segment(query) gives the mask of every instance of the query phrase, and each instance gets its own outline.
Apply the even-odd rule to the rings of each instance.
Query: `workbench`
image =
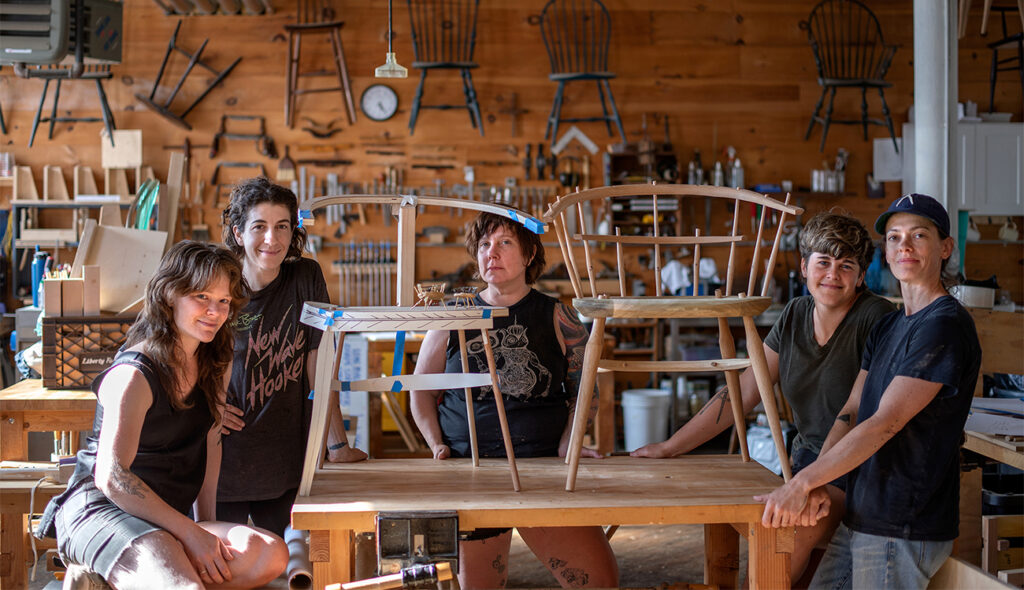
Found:
[[[0,460],[28,460],[28,432],[33,431],[92,431],[97,396],[91,390],[46,390],[38,378],[22,381],[0,391]],[[26,586],[25,522],[24,515],[28,513],[28,491],[34,482],[3,482],[0,521],[0,588],[21,588]],[[50,497],[62,490],[63,486],[49,486],[45,483],[36,494],[35,510],[41,513]]]
[[[312,486],[309,497],[298,497],[292,511],[292,527],[310,530],[310,556],[316,588],[353,578],[353,535],[375,530],[375,518],[380,512],[457,510],[460,531],[486,527],[509,527],[668,524],[705,524],[705,583],[728,588],[737,587],[740,533],[749,539],[749,588],[789,588],[789,559],[793,544],[793,528],[771,529],[760,526],[763,507],[752,496],[769,492],[783,481],[755,462],[744,463],[735,455],[698,455],[658,460],[617,457],[581,460],[576,492],[564,491],[566,466],[561,458],[532,458],[516,459],[523,490],[517,494],[509,490],[507,462],[503,459],[483,459],[475,470],[469,459],[389,459],[350,464],[325,464]]]

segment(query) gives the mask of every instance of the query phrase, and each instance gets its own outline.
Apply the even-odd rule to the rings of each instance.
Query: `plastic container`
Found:
[[[668,435],[670,399],[671,391],[658,389],[633,389],[622,391],[622,403],[624,422],[625,450],[632,451],[651,443],[665,441]]]

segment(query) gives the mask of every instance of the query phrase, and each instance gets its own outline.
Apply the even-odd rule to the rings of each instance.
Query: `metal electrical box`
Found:
[[[123,2],[112,0],[0,0],[0,64],[24,63],[34,65],[72,63],[80,42],[82,46],[83,64],[112,64],[121,62],[123,42]]]

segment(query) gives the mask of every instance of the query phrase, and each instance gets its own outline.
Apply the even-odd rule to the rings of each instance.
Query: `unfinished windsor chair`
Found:
[[[791,476],[769,372],[754,317],[765,311],[772,302],[768,292],[785,221],[803,210],[750,191],[720,187],[683,185],[622,185],[585,190],[559,198],[547,211],[542,220],[554,227],[575,295],[573,305],[578,312],[594,321],[586,348],[576,408],[589,408],[598,369],[626,372],[723,372],[730,392],[739,392],[739,372],[752,367],[786,481]],[[606,322],[617,318],[669,319],[674,318],[718,318],[720,358],[711,360],[667,361],[626,361],[601,358]],[[712,296],[696,294],[679,296],[661,296],[661,256],[664,249],[684,246],[693,248],[693,277],[698,277],[701,258],[711,251],[727,260],[727,275],[723,287]],[[653,235],[623,235],[621,228],[636,228],[635,223],[614,227],[614,235],[588,233],[586,219],[612,218],[611,212],[625,208],[647,212],[652,216]],[[637,265],[623,253],[627,246],[653,250],[655,296],[627,295],[626,272]],[[595,268],[599,257],[611,257],[598,251],[595,244],[613,244],[619,291],[613,294],[599,293]],[[575,487],[587,412],[576,412],[566,461],[569,465],[565,490],[572,491]],[[683,212],[720,210],[726,204],[733,208],[731,228],[726,235],[714,235],[705,228],[714,227],[710,220],[684,219]],[[740,395],[729,395],[743,460],[749,461]],[[749,358],[737,358],[734,342],[727,319],[742,318]],[[740,234],[741,212],[760,207],[761,213],[754,236]],[[751,259],[746,287],[734,294],[733,284],[740,276],[736,267],[746,255]],[[668,232],[660,218],[670,210],[677,216],[677,226]],[[754,293],[760,274],[764,274],[760,294]],[[764,225],[769,222],[775,226],[774,235],[769,236]],[[692,227],[692,235],[680,235]],[[582,249],[583,261],[576,255]],[[751,254],[740,252],[749,247]],[[574,222],[581,229],[573,231]]]
[[[314,404],[299,495],[309,496],[314,476],[322,471],[330,404],[338,404],[340,391],[362,391],[387,393],[415,389],[429,390],[465,387],[473,466],[479,466],[471,387],[492,386],[514,490],[519,492],[520,486],[511,439],[504,410],[490,338],[482,337],[489,373],[469,374],[466,330],[486,331],[493,327],[493,318],[507,315],[507,308],[433,305],[414,306],[415,225],[418,206],[435,206],[486,211],[514,219],[536,233],[543,233],[545,226],[541,221],[519,210],[497,205],[451,198],[402,195],[344,195],[313,198],[300,204],[299,218],[303,226],[314,223],[313,210],[334,205],[386,205],[394,208],[398,216],[397,306],[345,307],[321,303],[305,303],[301,322],[326,331],[319,347],[314,388]],[[458,335],[464,373],[400,375],[405,330],[454,330]],[[345,333],[351,332],[396,332],[396,364],[392,376],[349,381],[338,380]]]

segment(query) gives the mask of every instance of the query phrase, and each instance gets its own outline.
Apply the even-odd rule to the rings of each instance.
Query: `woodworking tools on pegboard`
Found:
[[[214,135],[210,147],[209,158],[216,158],[220,148],[221,141],[225,139],[236,140],[250,140],[255,142],[255,147],[260,154],[269,158],[277,158],[278,152],[274,140],[266,132],[265,117],[257,115],[236,115],[222,114],[219,129]],[[258,122],[257,130],[247,133],[227,130],[229,121],[236,122],[249,122],[254,121]]]

